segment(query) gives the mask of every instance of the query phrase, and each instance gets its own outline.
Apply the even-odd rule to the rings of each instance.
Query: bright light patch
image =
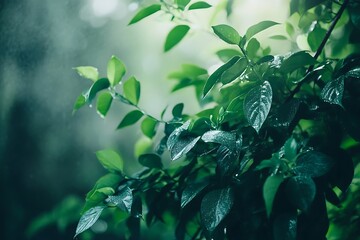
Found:
[[[118,3],[118,0],[92,0],[92,8],[95,16],[99,17],[103,17],[104,16],[109,15],[115,11],[117,7]]]

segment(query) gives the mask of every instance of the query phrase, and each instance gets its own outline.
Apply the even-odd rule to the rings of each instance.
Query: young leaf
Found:
[[[320,24],[316,24],[313,30],[308,34],[307,41],[309,45],[310,46],[312,51],[315,52],[318,48],[320,45],[326,34],[326,30],[321,27]]]
[[[246,117],[253,128],[258,132],[266,119],[271,107],[272,99],[272,89],[270,84],[267,80],[261,85],[256,87],[249,91],[245,98],[244,103],[244,110]]]
[[[298,149],[298,144],[294,138],[292,137],[285,142],[284,147],[284,156],[287,160],[292,161],[294,160],[297,155]]]
[[[248,62],[247,62],[246,58],[241,58],[229,68],[222,73],[221,78],[221,82],[224,84],[230,83],[238,77],[246,70]]]
[[[246,39],[249,40],[255,35],[260,32],[269,28],[275,25],[279,24],[279,23],[271,21],[262,21],[248,28],[248,29],[246,33]]]
[[[188,5],[191,0],[175,0],[175,3],[182,9],[183,9]]]
[[[234,64],[237,62],[240,57],[236,56],[235,56],[226,63],[224,64],[220,67],[212,74],[210,76],[206,82],[203,91],[203,96],[204,98],[207,94],[219,80],[222,74],[229,68]]]
[[[172,110],[172,114],[174,118],[181,118],[183,109],[184,108],[184,104],[182,103],[178,103],[180,104],[175,105],[173,109]]]
[[[108,63],[107,68],[107,76],[109,80],[111,86],[114,86],[118,84],[121,80],[124,75],[125,75],[126,71],[125,65],[124,65],[122,61],[115,56],[112,56]]]
[[[125,96],[132,104],[137,105],[140,97],[140,82],[134,77],[132,77],[125,82],[123,87]]]
[[[104,149],[106,150],[101,150],[96,152],[96,155],[98,159],[103,166],[105,168],[112,172],[120,172],[120,174],[123,170],[123,161],[119,154],[114,151],[109,149]]]
[[[260,44],[258,40],[256,38],[252,38],[248,43],[246,49],[247,54],[250,59],[252,59],[256,57],[257,56],[257,52],[258,52],[260,48]]]
[[[82,93],[76,100],[73,107],[73,112],[77,111],[79,109],[85,105],[86,103],[86,98]]]
[[[144,154],[139,156],[139,163],[144,166],[150,168],[156,168],[161,169],[163,166],[161,159],[158,155],[154,154]]]
[[[226,188],[222,189],[218,189],[210,192],[206,194],[202,200],[200,212],[201,212],[201,217],[202,223],[206,230],[213,232],[223,219],[227,216],[231,209],[234,201],[233,196],[233,192],[231,188]]]
[[[327,83],[322,90],[320,95],[323,100],[332,104],[336,104],[342,106],[342,101],[344,89],[344,78],[341,76]]]
[[[316,186],[314,182],[311,177],[305,176],[295,176],[290,178],[286,185],[285,191],[290,202],[297,208],[304,211],[308,210],[313,201],[315,197],[316,191]]]
[[[205,181],[203,182],[195,183],[186,185],[186,186],[182,193],[181,198],[181,208],[183,208],[195,198],[208,184],[209,183]]]
[[[106,78],[101,78],[94,83],[89,90],[87,100],[90,104],[94,98],[95,98],[97,93],[102,90],[108,88],[110,85],[109,80]]]
[[[290,73],[299,68],[302,67],[309,65],[312,65],[316,63],[316,60],[308,53],[304,51],[300,51],[293,54],[284,60],[280,68],[280,71],[284,73]]]
[[[82,77],[89,79],[95,82],[99,77],[98,69],[94,67],[90,66],[81,66],[74,68],[78,74]]]
[[[319,177],[324,175],[329,172],[332,167],[334,163],[333,160],[326,155],[320,152],[316,151],[309,151],[299,156],[296,161],[296,167],[293,169],[300,175],[302,175],[312,177]]]
[[[228,25],[222,24],[220,25],[212,26],[212,28],[214,32],[219,38],[228,43],[238,45],[241,39],[241,37],[237,31],[232,27]]]
[[[134,24],[135,23],[159,11],[160,9],[161,11],[161,5],[159,4],[153,4],[147,7],[142,9],[138,12],[136,14],[131,20],[128,25]]]
[[[187,25],[179,25],[175,27],[168,33],[168,34],[165,41],[164,50],[166,52],[173,48],[176,45],[183,39],[190,29],[191,28]]]
[[[188,9],[191,10],[199,9],[203,9],[212,7],[211,5],[206,2],[202,1],[198,1],[200,2],[196,2],[190,5]]]
[[[131,212],[131,210],[133,199],[133,195],[131,190],[129,187],[125,186],[126,187],[121,188],[118,194],[117,195],[107,196],[109,197],[105,199],[106,204],[109,206],[116,206],[122,210],[123,211],[129,213]]]
[[[204,142],[212,142],[220,144],[225,146],[231,150],[235,150],[236,133],[219,130],[213,130],[204,133],[201,138]]]
[[[105,207],[106,206],[97,206],[90,209],[83,214],[80,219],[76,229],[76,233],[74,237],[74,238],[80,234],[81,233],[88,229],[97,221]]]
[[[98,114],[102,117],[105,117],[108,111],[109,110],[113,99],[111,94],[108,92],[104,92],[100,94],[97,100],[97,110]]]
[[[281,35],[272,35],[274,36],[270,36],[269,38],[275,40],[287,40],[289,39],[285,36]]]
[[[122,119],[122,120],[119,124],[117,128],[118,129],[125,128],[123,127],[129,126],[136,123],[139,119],[140,120],[143,115],[144,114],[140,111],[138,110],[134,110],[130,112]]]
[[[263,198],[264,198],[267,215],[269,218],[272,211],[273,203],[277,192],[279,187],[284,180],[284,177],[281,175],[270,175],[266,180],[263,186]]]
[[[147,117],[142,121],[141,125],[141,129],[144,135],[150,138],[150,139],[154,137],[156,133],[156,128],[158,123],[155,119],[148,117]]]
[[[226,146],[225,145],[221,145],[218,149],[216,156],[217,166],[216,170],[220,175],[221,176],[229,176],[233,175],[236,170],[238,169],[239,163],[239,156],[241,145],[241,139],[239,139],[232,145],[239,146],[237,149],[230,149]]]

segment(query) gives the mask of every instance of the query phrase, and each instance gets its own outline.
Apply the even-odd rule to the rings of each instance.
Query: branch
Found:
[[[319,57],[323,50],[337,23],[341,17],[350,0],[345,0],[340,9],[336,15],[321,43],[316,52],[314,56],[314,58],[316,61],[318,57]],[[294,90],[292,90],[289,96],[286,100],[287,101],[294,97],[295,94],[299,92],[303,84],[307,82],[308,81],[303,81],[299,83]],[[314,68],[315,65],[311,65],[308,69],[305,75],[309,74]]]

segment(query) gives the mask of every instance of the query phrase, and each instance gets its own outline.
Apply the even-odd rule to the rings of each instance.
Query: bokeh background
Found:
[[[197,24],[198,31],[192,31],[186,39],[168,53],[163,53],[163,46],[166,35],[173,26],[166,16],[159,14],[152,16],[133,26],[126,26],[139,7],[149,5],[153,1],[109,0],[1,0],[0,5],[0,146],[1,222],[0,239],[71,239],[74,233],[81,205],[87,191],[91,189],[96,180],[106,172],[97,162],[94,152],[104,148],[113,148],[119,150],[126,161],[126,171],[133,172],[137,170],[133,149],[136,139],[142,135],[133,128],[115,131],[116,127],[128,109],[120,104],[114,104],[106,119],[99,118],[94,108],[84,108],[72,116],[72,109],[74,101],[81,92],[90,86],[90,82],[79,77],[72,68],[89,65],[98,67],[101,75],[105,75],[107,62],[113,54],[117,56],[127,65],[127,76],[134,75],[142,82],[142,92],[140,106],[156,117],[168,105],[185,102],[185,113],[193,113],[199,109],[192,89],[182,90],[170,96],[170,90],[173,83],[166,78],[168,74],[179,69],[182,63],[192,63],[210,69],[220,63],[214,53],[225,45],[206,31],[212,25],[229,22],[243,34],[246,28],[262,20],[270,20],[284,22],[288,15],[288,0],[235,0],[235,10],[228,20],[224,12],[215,15],[216,9],[196,12],[191,16]],[[287,46],[277,46],[279,52],[283,53],[287,51]],[[98,231],[102,233],[107,226],[98,225]],[[208,1],[216,6],[226,1]]]

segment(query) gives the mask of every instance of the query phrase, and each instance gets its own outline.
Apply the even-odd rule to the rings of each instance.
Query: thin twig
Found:
[[[350,0],[345,0],[340,9],[336,15],[326,34],[323,39],[314,56],[314,58],[316,61],[318,57],[319,57],[323,50],[337,23],[341,17]],[[299,92],[303,84],[307,82],[308,81],[301,81],[290,94],[286,101],[288,101],[293,98],[295,94]],[[310,73],[314,68],[315,65],[313,63],[308,69],[306,73],[306,75]],[[309,80],[311,79],[310,77]]]

